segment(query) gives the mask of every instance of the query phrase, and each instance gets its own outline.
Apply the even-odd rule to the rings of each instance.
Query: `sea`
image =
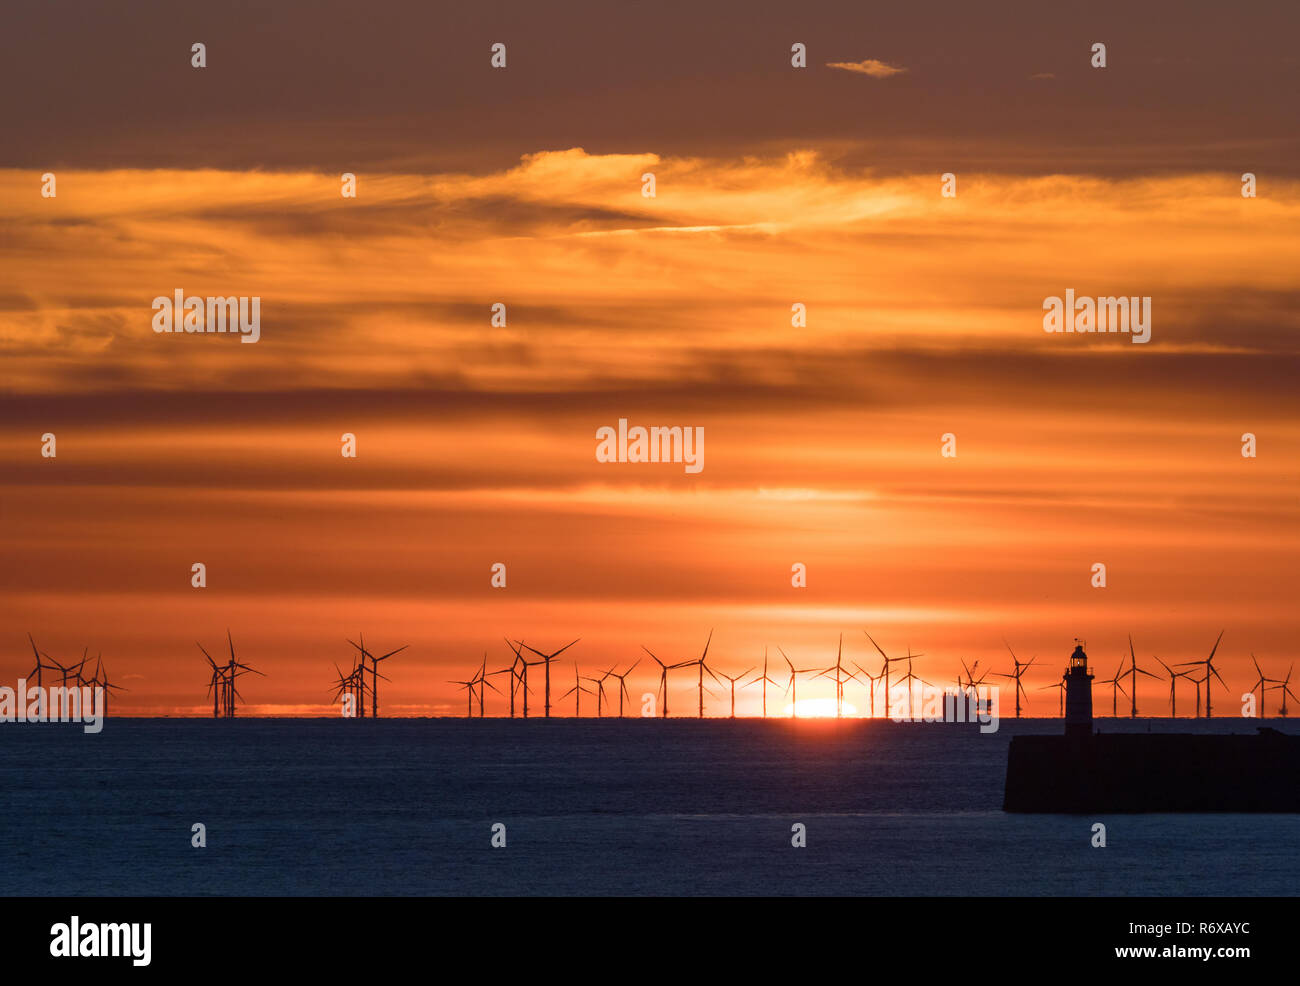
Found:
[[[1018,733],[1060,733],[1060,720],[1002,720],[996,733],[981,733],[977,725],[850,719],[604,719],[108,719],[100,734],[86,734],[79,724],[0,723],[0,894],[61,896],[672,895],[1103,896],[1294,895],[1300,887],[1300,816],[1251,814],[1015,815],[1001,811],[1008,743]],[[1254,720],[1098,720],[1104,731],[1254,732]]]

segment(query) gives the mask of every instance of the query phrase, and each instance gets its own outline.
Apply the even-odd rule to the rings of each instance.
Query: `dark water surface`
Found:
[[[1300,815],[1024,816],[1001,812],[1007,745],[1015,732],[1059,732],[1060,721],[1006,721],[990,736],[964,725],[768,720],[205,720],[113,719],[95,736],[74,725],[0,724],[0,893],[11,895],[725,894],[1294,895],[1300,885]],[[1253,733],[1252,722],[1139,720],[1114,729]],[[191,848],[191,825],[207,825],[207,849]],[[507,848],[490,848],[492,824],[506,825]],[[807,826],[807,849],[791,847],[791,825]],[[1090,846],[1094,822],[1107,825],[1107,848]]]

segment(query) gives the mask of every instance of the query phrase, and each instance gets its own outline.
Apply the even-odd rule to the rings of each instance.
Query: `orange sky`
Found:
[[[957,200],[939,198],[937,175],[883,178],[840,170],[810,150],[733,162],[569,151],[539,154],[497,174],[362,175],[357,202],[339,199],[334,175],[198,172],[63,172],[57,200],[41,200],[30,172],[3,172],[0,188],[19,219],[4,258],[13,299],[0,322],[9,371],[3,418],[6,663],[22,672],[27,630],[56,657],[100,649],[131,690],[120,712],[201,712],[206,675],[194,639],[212,648],[230,626],[242,657],[270,674],[243,689],[254,711],[325,710],[332,661],[348,658],[344,636],[363,630],[384,649],[409,642],[381,695],[390,712],[435,713],[462,708],[448,684],[483,656],[504,665],[506,633],[546,647],[584,637],[572,653],[586,669],[632,662],[643,644],[679,660],[694,656],[712,626],[718,667],[741,671],[778,643],[802,664],[824,661],[842,630],[855,659],[867,658],[866,627],[886,646],[926,651],[917,672],[947,683],[962,659],[1003,666],[1003,639],[1055,666],[1081,634],[1108,676],[1131,630],[1146,661],[1198,658],[1226,625],[1223,668],[1243,692],[1251,650],[1278,673],[1293,654],[1296,532],[1293,273],[1296,185],[1272,182],[1267,197],[1243,201],[1231,174],[1117,180],[961,175]],[[1153,295],[1153,342],[1044,334],[1041,300],[1064,291]],[[262,341],[152,333],[150,299],[179,287],[194,293],[262,296]],[[705,427],[705,469],[596,462],[594,429],[618,420]],[[488,325],[491,302],[508,304],[508,329]],[[189,587],[191,562],[208,565],[209,588]],[[1259,435],[1260,458],[1241,458],[1242,432]],[[489,588],[489,567],[507,563],[508,589]],[[38,455],[43,432],[58,434],[58,459]],[[339,455],[342,432],[358,434],[359,458]],[[1105,591],[1088,584],[1094,561],[1110,568]],[[639,175],[656,172],[659,197],[641,197]],[[808,565],[808,589],[790,587],[792,563]],[[958,457],[939,456],[942,433],[958,435]],[[790,327],[793,302],[808,305],[808,327]]]
[[[1077,635],[1108,678],[1133,634],[1141,664],[1201,658],[1224,627],[1220,667],[1237,697],[1254,681],[1251,652],[1278,678],[1294,658],[1297,525],[1299,177],[1295,174],[1293,11],[1273,10],[1227,34],[1210,13],[1140,21],[1105,3],[1086,26],[1061,13],[1034,14],[1009,36],[964,10],[937,26],[918,14],[867,15],[832,5],[807,23],[758,5],[742,30],[707,16],[683,39],[676,7],[629,34],[598,8],[572,30],[522,9],[503,21],[481,11],[438,25],[325,18],[307,45],[288,12],[262,11],[261,31],[231,39],[228,24],[128,12],[102,29],[123,45],[66,49],[51,12],[30,10],[0,66],[10,90],[43,57],[75,57],[98,85],[71,91],[54,79],[40,108],[13,100],[0,120],[16,138],[0,156],[0,582],[0,683],[30,668],[27,631],[56,659],[100,652],[127,692],[113,706],[121,714],[206,714],[207,671],[194,641],[214,650],[230,627],[240,656],[269,675],[240,685],[250,713],[332,713],[330,680],[358,630],[384,651],[407,642],[380,694],[388,714],[462,714],[451,678],[507,664],[506,634],[547,650],[571,641],[583,672],[636,661],[643,645],[676,661],[695,657],[713,628],[712,662],[734,674],[781,645],[800,666],[832,662],[839,633],[852,660],[868,661],[867,629],[888,649],[925,651],[916,673],[947,684],[965,661],[1006,669],[1004,641],[1046,663],[1027,677],[1033,712],[1056,714],[1055,679]],[[1152,296],[1152,342],[1043,333],[1043,299],[1065,293]],[[185,293],[261,297],[261,341],[153,333],[151,300]],[[704,428],[705,468],[596,462],[595,431],[618,422]],[[492,76],[483,43],[510,23],[511,68]],[[1087,67],[1088,43],[1127,30],[1104,73]],[[904,69],[884,79],[826,67],[871,57]],[[1221,38],[1214,78],[1188,52],[1205,37]],[[188,42],[204,36],[214,55],[206,75],[188,67]],[[810,44],[807,75],[788,69],[789,40]],[[1140,690],[1143,711],[1166,711],[1167,684]],[[441,58],[409,48],[421,29],[438,30]],[[685,671],[671,692],[675,713],[693,701]],[[644,663],[628,683],[637,697],[656,681]],[[835,694],[826,680],[800,684],[800,698]],[[357,199],[339,197],[341,172],[358,175]],[[1259,197],[1240,196],[1246,170],[1259,172]],[[958,197],[940,197],[940,174],[956,172]],[[1259,458],[1240,456],[1242,433],[1258,435]],[[195,561],[208,565],[208,588],[189,587]],[[494,562],[507,564],[508,588],[489,587]],[[1093,563],[1108,565],[1108,588],[1090,587]],[[57,198],[39,195],[44,171],[57,173]],[[58,458],[40,457],[43,433],[57,434]],[[340,456],[342,433],[358,436],[358,458]],[[794,562],[808,566],[807,589],[790,586]],[[507,305],[508,327],[490,325],[492,303]],[[944,433],[957,435],[957,458],[939,456]],[[657,197],[641,196],[643,173],[656,175]],[[807,326],[791,325],[792,304],[807,305]]]

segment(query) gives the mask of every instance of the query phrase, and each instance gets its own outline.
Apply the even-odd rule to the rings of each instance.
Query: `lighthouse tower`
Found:
[[[1070,657],[1068,666],[1063,679],[1066,687],[1065,706],[1065,733],[1068,738],[1086,738],[1092,735],[1092,703],[1091,686],[1093,675],[1088,671],[1087,657],[1082,644],[1076,637],[1074,650]]]

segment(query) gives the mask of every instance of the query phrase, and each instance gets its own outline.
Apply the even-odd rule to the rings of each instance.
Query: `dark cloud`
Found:
[[[405,166],[499,168],[540,147],[584,146],[593,153],[640,151],[724,156],[761,143],[873,139],[876,166],[956,171],[995,163],[1003,170],[1119,171],[1194,167],[1296,174],[1294,99],[1300,66],[1293,49],[1300,9],[1281,0],[1240,10],[1218,3],[1092,3],[1083,11],[1021,0],[990,10],[967,5],[870,7],[841,0],[790,5],[769,0],[745,6],[743,16],[727,5],[666,1],[650,11],[585,0],[558,9],[511,1],[455,8],[415,1],[232,3],[216,8],[181,7],[158,0],[121,6],[58,0],[13,10],[0,46],[0,85],[12,95],[0,113],[7,139],[0,163],[14,167],[127,166],[306,167],[334,171]],[[910,70],[878,88],[824,64],[863,59],[863,39],[871,39],[869,55]],[[809,69],[791,69],[788,52],[796,40],[809,46]],[[1094,40],[1109,45],[1108,68],[1091,69],[1088,54]],[[489,69],[489,45],[508,44],[509,68]],[[190,68],[190,44],[208,45],[208,68]],[[1028,76],[1048,71],[1057,77],[1051,86],[1036,85]],[[919,137],[929,142],[929,156],[914,153]]]

